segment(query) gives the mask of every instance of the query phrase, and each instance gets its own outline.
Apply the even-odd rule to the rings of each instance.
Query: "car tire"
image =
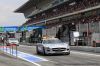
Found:
[[[70,52],[66,52],[68,53],[65,53],[65,55],[70,55]]]
[[[43,50],[42,54],[45,55],[46,55],[45,50],[45,48],[43,46]]]
[[[38,47],[36,47],[36,50],[37,54],[41,54],[40,53],[38,49]]]

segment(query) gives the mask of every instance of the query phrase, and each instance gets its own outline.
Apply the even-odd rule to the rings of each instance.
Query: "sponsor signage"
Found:
[[[39,28],[46,28],[43,26],[24,26],[20,27],[16,26],[10,26],[8,27],[0,27],[0,32],[15,32],[19,30],[22,31],[28,31]]]

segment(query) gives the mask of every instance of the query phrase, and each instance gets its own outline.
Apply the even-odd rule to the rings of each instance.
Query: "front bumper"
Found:
[[[46,50],[45,49],[45,53],[48,54],[63,54],[70,53],[70,49],[66,49],[65,51],[58,51],[48,50],[50,51]]]

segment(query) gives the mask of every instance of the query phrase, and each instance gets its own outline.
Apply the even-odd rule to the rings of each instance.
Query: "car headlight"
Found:
[[[48,47],[43,47],[46,49],[51,49]]]
[[[48,51],[50,51],[50,48],[48,47],[43,47]]]

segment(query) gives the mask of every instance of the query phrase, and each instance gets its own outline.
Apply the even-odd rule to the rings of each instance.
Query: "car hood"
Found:
[[[9,41],[9,43],[20,43],[17,41]]]
[[[47,44],[43,45],[44,47],[55,48],[68,48],[70,46],[68,44],[62,43],[60,44]]]

